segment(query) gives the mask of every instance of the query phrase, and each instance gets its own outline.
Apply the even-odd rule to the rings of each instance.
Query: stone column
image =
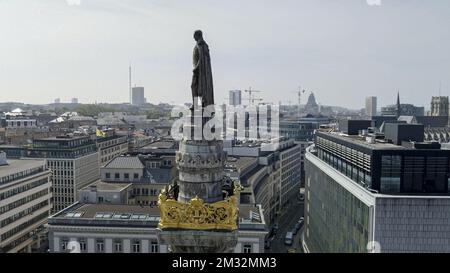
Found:
[[[180,148],[176,155],[176,162],[179,172],[179,182],[178,180],[179,190],[178,201],[185,203],[196,197],[203,199],[206,203],[211,203],[223,200],[222,192],[223,176],[223,169],[226,162],[226,154],[223,150],[223,145],[222,141],[215,140],[211,141],[185,140],[180,141]]]

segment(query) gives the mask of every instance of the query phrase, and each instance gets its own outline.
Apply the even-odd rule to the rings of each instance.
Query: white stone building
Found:
[[[126,205],[98,204],[85,204],[77,203],[49,218],[49,230],[50,252],[55,253],[67,252],[98,253],[165,253],[170,252],[169,246],[158,243],[156,230],[159,220],[159,209],[155,207]],[[240,205],[239,220],[238,243],[235,248],[234,253],[259,253],[264,251],[264,238],[267,233],[261,207],[256,205]]]

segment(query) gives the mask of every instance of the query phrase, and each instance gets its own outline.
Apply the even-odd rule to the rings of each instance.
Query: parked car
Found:
[[[298,221],[295,225],[294,229],[293,230],[293,234],[296,235],[301,228],[301,223],[299,222]]]
[[[293,233],[291,232],[287,232],[285,236],[285,244],[288,245],[292,245],[293,241]]]
[[[295,248],[291,248],[286,251],[289,253],[296,253],[296,249]]]

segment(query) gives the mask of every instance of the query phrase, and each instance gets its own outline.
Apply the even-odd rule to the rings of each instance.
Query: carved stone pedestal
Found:
[[[222,192],[223,178],[223,169],[226,162],[226,154],[223,150],[223,145],[222,141],[215,141],[181,140],[179,150],[176,155],[176,162],[179,173],[179,178],[178,182],[179,190],[178,201],[187,203],[193,198],[198,197],[209,203],[215,202],[223,200]]]
[[[237,243],[237,231],[228,232],[228,231],[220,232],[222,231],[206,231],[184,230],[167,230],[161,231],[157,231],[160,243],[169,245],[170,251],[173,253],[232,253]]]

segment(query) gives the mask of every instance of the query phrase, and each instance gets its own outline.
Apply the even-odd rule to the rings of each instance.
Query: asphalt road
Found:
[[[300,240],[301,235],[303,226],[299,231],[294,237],[292,246],[285,245],[284,241],[286,232],[291,231],[300,218],[304,215],[304,205],[303,201],[299,202],[296,198],[288,209],[281,217],[280,221],[278,222],[279,226],[279,229],[276,235],[272,238],[271,245],[269,249],[265,249],[265,252],[270,253],[286,253],[290,249],[295,249],[295,253],[301,253],[302,251]]]

